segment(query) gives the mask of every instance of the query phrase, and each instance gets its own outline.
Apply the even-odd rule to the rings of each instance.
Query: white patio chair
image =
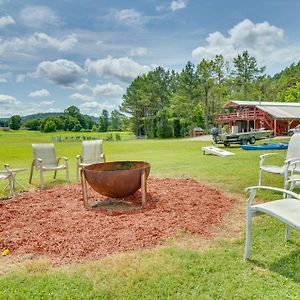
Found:
[[[77,155],[76,158],[77,159],[76,164],[76,178],[78,182],[79,180],[79,172],[80,168],[93,164],[99,163],[106,162],[105,154],[102,151],[102,140],[93,140],[91,141],[83,141],[82,144],[82,155]]]
[[[57,159],[54,144],[32,144],[34,158],[32,162],[29,180],[30,184],[32,180],[33,171],[34,167],[40,171],[40,190],[44,189],[44,178],[43,173],[46,171],[54,171],[54,180],[56,177],[56,173],[60,170],[66,170],[66,180],[68,183],[70,182],[69,177],[68,162],[68,158],[62,157]],[[60,158],[65,160],[65,164],[59,165]]]
[[[4,189],[4,191],[7,187],[8,185],[9,189],[9,195],[14,195],[14,180],[13,173],[10,171],[9,166],[8,164],[1,164],[4,166],[4,170],[1,170],[0,173],[0,180],[8,180],[8,184]]]
[[[280,156],[280,154],[276,153],[270,153],[264,154],[260,156],[259,176],[259,180],[258,185],[261,186],[262,184],[262,173],[263,171],[271,173],[276,174],[282,175],[284,178],[284,188],[287,188],[287,182],[289,173],[293,170],[295,174],[296,173],[300,173],[300,163],[294,164],[292,168],[290,165],[292,161],[300,160],[300,133],[297,133],[292,136],[289,142],[289,143],[286,156],[284,162],[285,163],[281,166],[271,165],[265,165],[264,163],[266,159],[267,158],[273,156]]]
[[[251,193],[247,201],[246,210],[246,240],[244,256],[244,260],[248,259],[250,255],[251,246],[252,238],[252,217],[263,213],[267,214],[277,219],[286,224],[285,239],[287,241],[289,237],[291,228],[298,230],[300,230],[300,195],[288,190],[277,188],[265,186],[256,186],[252,187],[248,187],[245,191]],[[281,199],[267,202],[260,204],[253,205],[252,202],[255,197],[256,193],[258,189],[270,190],[284,194]]]

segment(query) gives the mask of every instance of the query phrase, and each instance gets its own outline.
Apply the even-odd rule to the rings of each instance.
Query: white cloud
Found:
[[[187,5],[187,1],[185,0],[175,0],[173,1],[172,1],[170,5],[170,9],[171,11],[175,11],[177,10],[186,8]]]
[[[48,7],[46,6],[27,6],[27,7],[20,11],[20,18],[21,20],[26,26],[31,27],[39,28],[45,25],[51,25],[58,26],[60,22],[59,18],[55,12]]]
[[[109,56],[106,58],[93,61],[94,60],[88,59],[86,60],[85,65],[86,70],[91,73],[95,73],[99,76],[113,76],[125,81],[129,81],[133,79],[138,76],[150,71],[150,66],[141,65],[131,59],[127,57],[115,58]]]
[[[29,95],[27,96],[32,97],[46,97],[50,95],[50,92],[49,91],[45,89],[40,89],[42,90],[39,90],[29,93]]]
[[[15,105],[19,103],[21,102],[17,101],[15,97],[9,95],[1,94],[0,95],[0,103],[2,107],[2,105],[6,106],[11,105]]]
[[[13,18],[11,16],[7,15],[8,16],[0,17],[0,29],[3,28],[8,25],[15,24],[15,22]]]
[[[76,100],[80,100],[86,102],[93,101],[94,99],[94,97],[88,95],[84,95],[79,93],[72,93],[74,94],[70,95],[70,98]]]
[[[192,56],[198,60],[205,58],[207,59],[211,59],[218,54],[222,54],[226,59],[231,60],[243,51],[248,50],[250,54],[255,56],[258,59],[259,63],[269,66],[273,66],[280,61],[292,61],[299,60],[299,55],[295,47],[290,45],[286,46],[284,38],[284,30],[266,22],[258,23],[255,24],[248,19],[246,19],[236,25],[228,31],[228,35],[226,36],[219,32],[210,33],[206,40],[206,46],[200,46],[192,51]]]
[[[0,38],[0,56],[12,56],[17,54],[32,53],[39,49],[53,48],[59,51],[67,51],[71,49],[75,46],[78,41],[75,35],[69,35],[61,39],[58,39],[50,36],[45,33],[35,33],[28,37],[22,38],[16,37],[10,38],[6,40]]]
[[[49,106],[55,103],[55,101],[53,100],[49,101],[41,101],[39,104],[42,106]]]
[[[74,87],[77,83],[81,81],[81,77],[84,73],[81,67],[74,62],[62,59],[59,59],[53,62],[49,61],[44,61],[39,64],[36,70],[31,76],[43,77],[56,84],[67,87]]]
[[[99,84],[94,87],[93,90],[93,94],[95,97],[98,96],[113,96],[122,95],[124,92],[124,90],[120,85],[111,83],[106,83],[108,84],[99,85]]]
[[[3,77],[0,77],[0,83],[7,83],[8,82],[7,78]]]
[[[26,75],[24,74],[20,74],[16,76],[16,82],[20,83],[25,81],[26,77]]]
[[[28,44],[35,48],[35,47],[40,48],[46,48],[50,47],[58,50],[59,51],[66,51],[71,49],[76,45],[78,41],[75,35],[73,34],[67,36],[61,39],[58,39],[50,36],[45,33],[36,33],[30,37],[27,41]]]
[[[149,53],[148,52],[147,48],[143,47],[136,47],[138,48],[131,49],[130,54],[130,56],[145,56]]]
[[[9,117],[12,115],[19,114],[17,113],[22,110],[18,109],[20,108],[21,102],[16,99],[15,97],[8,95],[4,94],[0,94],[0,108],[1,106],[0,113],[0,117]]]
[[[123,10],[116,11],[113,13],[113,17],[119,22],[123,24],[132,26],[139,25],[144,23],[146,19],[145,18],[140,12],[134,9],[121,9]]]
[[[87,114],[91,114],[95,116],[99,116],[99,115],[103,109],[105,109],[109,111],[113,110],[115,107],[115,106],[109,103],[105,102],[106,103],[101,103],[94,101],[92,102],[86,102],[80,105],[79,107],[80,111]]]

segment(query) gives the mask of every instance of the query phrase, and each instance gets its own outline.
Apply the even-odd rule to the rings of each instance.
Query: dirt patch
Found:
[[[12,255],[21,255],[25,254],[44,255],[56,262],[71,261],[79,261],[87,259],[96,259],[114,253],[154,247],[170,237],[181,231],[204,236],[209,236],[212,228],[221,224],[224,215],[233,207],[235,200],[225,196],[215,189],[201,184],[191,179],[157,179],[149,178],[148,183],[148,200],[145,208],[136,210],[122,211],[110,210],[103,207],[90,210],[84,209],[81,188],[80,184],[63,185],[41,192],[29,192],[21,194],[11,200],[0,202],[0,250],[9,249]],[[125,199],[126,203],[138,204],[141,199],[141,195],[139,191],[136,194]],[[106,197],[95,195],[99,201],[104,201]]]

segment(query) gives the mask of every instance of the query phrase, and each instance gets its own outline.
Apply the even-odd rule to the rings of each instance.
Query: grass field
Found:
[[[128,135],[123,135],[121,141],[104,141],[103,146],[108,160],[144,160],[151,163],[151,177],[190,177],[214,186],[235,198],[237,203],[236,207],[223,226],[210,241],[186,234],[181,234],[165,242],[163,246],[149,250],[113,255],[98,261],[53,268],[47,260],[25,260],[17,265],[12,256],[0,257],[0,295],[0,299],[300,299],[300,242],[299,233],[293,231],[289,242],[284,242],[284,225],[266,216],[258,217],[255,222],[253,232],[254,240],[251,259],[247,264],[242,260],[244,241],[244,204],[246,197],[243,191],[245,187],[257,184],[259,157],[264,151],[244,151],[235,146],[229,149],[237,155],[224,158],[201,154],[201,147],[211,143],[182,139],[174,140],[130,140]],[[30,132],[0,132],[0,153],[2,162],[7,162],[13,167],[23,167],[28,169],[18,174],[18,179],[30,189],[38,185],[38,173],[34,174],[33,187],[27,184],[32,156],[31,143],[50,142],[52,135]],[[63,155],[69,158],[71,181],[75,180],[75,158],[81,149],[81,141],[55,142],[58,157]],[[264,184],[282,187],[282,178],[278,176],[265,175]],[[53,181],[49,175],[46,180],[46,186],[61,183],[65,179],[62,171],[57,180]],[[265,200],[272,198],[271,193],[264,193],[259,196]],[[88,134],[100,137],[99,133]],[[2,267],[12,264],[13,268]]]

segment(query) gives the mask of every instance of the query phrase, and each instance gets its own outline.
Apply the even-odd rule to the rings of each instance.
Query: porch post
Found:
[[[275,119],[274,122],[274,134],[276,137],[277,133],[276,135],[277,123],[277,119]]]

